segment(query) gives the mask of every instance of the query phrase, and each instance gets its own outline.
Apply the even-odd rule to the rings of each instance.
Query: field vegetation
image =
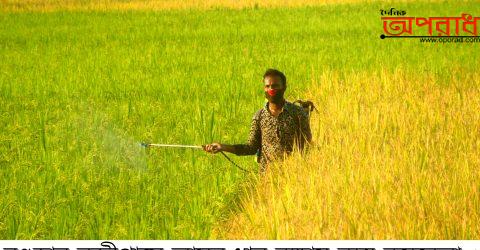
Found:
[[[0,29],[0,239],[197,239],[220,238],[307,239],[434,239],[479,238],[479,151],[480,141],[478,43],[422,43],[414,39],[380,39],[382,28],[379,10],[393,7],[404,10],[411,16],[458,16],[465,12],[478,16],[478,1],[405,2],[393,3],[370,2],[300,6],[281,5],[271,8],[246,2],[245,8],[214,7],[162,8],[83,8],[96,3],[89,1],[1,1]],[[294,157],[272,167],[264,178],[239,171],[221,156],[188,149],[144,149],[139,146],[140,141],[197,145],[213,142],[240,143],[246,140],[252,115],[265,103],[261,75],[270,67],[286,72],[288,80],[287,100],[312,99],[320,111],[311,115],[315,146],[305,158]],[[257,171],[253,157],[231,157],[242,167]],[[122,2],[117,4],[144,4],[149,2]],[[74,7],[61,7],[70,2]]]

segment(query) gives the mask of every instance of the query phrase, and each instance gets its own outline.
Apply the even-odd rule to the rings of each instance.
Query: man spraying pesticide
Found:
[[[312,137],[309,122],[309,112],[313,110],[315,106],[310,102],[306,102],[298,101],[303,107],[298,106],[284,99],[284,95],[287,85],[287,81],[285,75],[280,71],[273,69],[268,69],[265,73],[263,77],[265,95],[268,101],[263,108],[256,112],[252,120],[249,136],[248,140],[246,144],[237,144],[233,145],[223,144],[217,142],[205,145],[203,149],[209,153],[227,152],[239,155],[252,155],[257,154],[257,161],[260,165],[261,172],[265,171],[269,163],[280,159],[286,154],[290,154],[296,145],[301,152],[308,142],[310,145]]]
[[[298,106],[284,99],[284,95],[287,85],[286,76],[281,72],[274,69],[268,69],[265,73],[263,77],[265,95],[268,101],[263,108],[256,112],[252,120],[249,136],[248,140],[246,144],[237,144],[233,145],[223,144],[217,142],[201,146],[187,145],[151,144],[141,143],[145,147],[168,147],[202,149],[210,153],[220,153],[239,169],[247,171],[233,162],[224,152],[228,152],[238,155],[257,155],[257,161],[260,165],[260,171],[265,172],[269,163],[281,159],[284,155],[292,153],[296,145],[301,152],[306,145],[311,143],[311,132],[309,122],[309,115],[315,108],[312,102],[308,101],[296,101],[302,106]]]

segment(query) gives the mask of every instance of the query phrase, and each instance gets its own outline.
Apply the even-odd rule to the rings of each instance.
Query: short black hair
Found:
[[[263,76],[263,80],[264,79],[268,76],[279,76],[282,81],[285,87],[286,87],[287,83],[287,80],[285,75],[281,72],[275,69],[267,69]]]

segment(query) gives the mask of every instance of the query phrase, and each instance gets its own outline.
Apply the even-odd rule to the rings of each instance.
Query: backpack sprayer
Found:
[[[200,146],[194,145],[189,145],[169,144],[157,144],[141,142],[140,145],[145,148],[152,147],[160,147],[181,148],[201,149],[202,151],[205,147],[205,145]],[[245,172],[251,172],[241,167],[231,160],[224,152],[220,151],[221,154],[236,167],[240,169]]]

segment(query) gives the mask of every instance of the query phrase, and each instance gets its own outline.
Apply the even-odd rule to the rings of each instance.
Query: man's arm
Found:
[[[216,143],[209,144],[204,146],[204,150],[211,153],[217,153],[223,151],[231,153],[238,155],[254,155],[261,146],[261,135],[260,120],[259,118],[261,114],[257,113],[252,120],[249,136],[248,140],[246,144],[240,144],[230,145],[226,144]]]
[[[252,120],[249,136],[248,140],[246,144],[240,144],[232,145],[234,152],[231,152],[237,155],[254,155],[261,146],[261,132],[259,114],[257,113]]]

